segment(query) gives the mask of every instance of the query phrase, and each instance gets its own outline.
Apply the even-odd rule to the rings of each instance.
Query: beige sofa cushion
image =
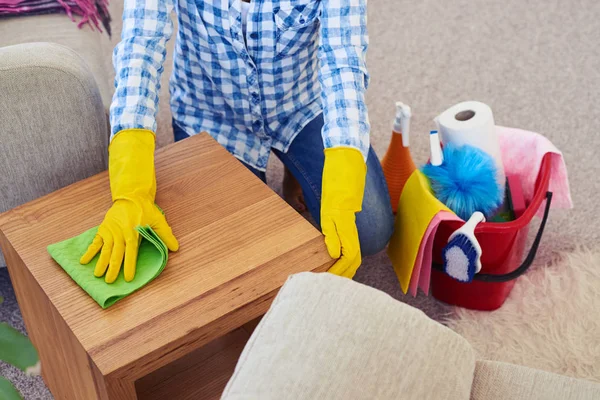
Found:
[[[499,400],[595,400],[600,399],[600,385],[590,382],[521,366],[498,362],[488,361],[477,361],[471,399],[476,400],[486,400],[490,399]]]
[[[475,364],[474,356],[470,346],[464,339],[428,317],[420,311],[395,300],[384,293],[349,280],[328,274],[303,273],[291,276],[258,326],[244,350],[234,373],[223,394],[223,399],[455,399],[469,399]]]

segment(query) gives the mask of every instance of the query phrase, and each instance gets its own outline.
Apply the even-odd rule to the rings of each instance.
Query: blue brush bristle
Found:
[[[443,269],[448,275],[462,282],[471,282],[477,270],[477,261],[480,256],[468,236],[462,234],[458,234],[447,244],[442,253],[443,257]]]
[[[432,189],[436,197],[461,218],[467,220],[475,211],[479,211],[488,216],[492,215],[502,203],[503,199],[502,187],[497,182],[497,169],[493,158],[481,150],[472,146],[466,145],[459,147],[449,144],[444,146],[443,151],[444,160],[441,166],[434,166],[427,164],[421,170],[430,180]]]

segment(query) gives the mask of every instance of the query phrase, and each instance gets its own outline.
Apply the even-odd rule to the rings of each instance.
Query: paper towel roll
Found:
[[[498,137],[496,133],[494,118],[491,108],[487,105],[483,103],[475,101],[467,101],[454,105],[435,118],[436,123],[440,132],[443,144],[452,143],[458,146],[467,144],[478,148],[489,154],[495,161],[498,171],[498,182],[504,189],[505,183],[505,176]]]

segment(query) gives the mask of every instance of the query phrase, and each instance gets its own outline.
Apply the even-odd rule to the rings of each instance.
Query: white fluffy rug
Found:
[[[479,358],[515,363],[600,383],[600,253],[579,250],[573,253],[563,255],[561,259],[545,267],[539,267],[519,279],[506,302],[499,310],[492,312],[480,312],[462,309],[457,309],[451,319],[445,322],[448,326],[466,338],[475,348]]]

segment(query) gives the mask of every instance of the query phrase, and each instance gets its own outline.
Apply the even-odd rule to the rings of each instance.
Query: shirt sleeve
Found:
[[[124,0],[123,25],[121,40],[115,48],[113,54],[113,63],[115,71],[115,91],[110,109],[111,137],[122,130],[135,128],[146,129],[156,132],[156,115],[158,106],[160,83],[166,52],[166,44],[173,32],[173,24],[171,18],[171,14],[173,10],[173,0]]]
[[[369,79],[365,61],[368,44],[367,23],[367,0],[322,0],[319,52],[320,67],[319,76],[324,117],[323,138],[325,148],[341,146],[352,147],[360,150],[366,160],[370,144],[369,139],[370,126],[365,99],[365,94]]]

